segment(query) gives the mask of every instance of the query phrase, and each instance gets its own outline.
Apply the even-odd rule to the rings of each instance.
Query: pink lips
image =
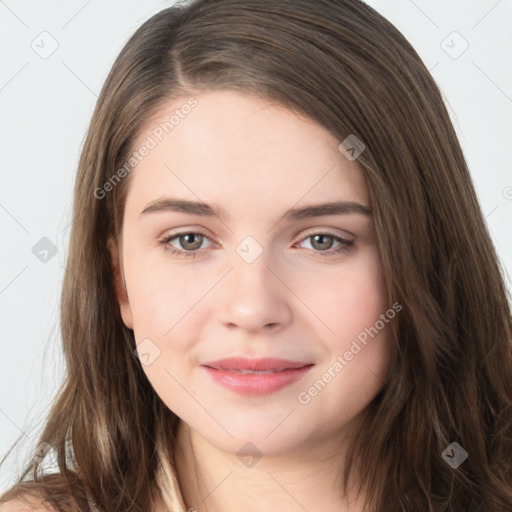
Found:
[[[253,358],[233,357],[201,364],[216,382],[231,390],[244,395],[265,395],[276,391],[295,382],[304,376],[314,364],[273,358]]]

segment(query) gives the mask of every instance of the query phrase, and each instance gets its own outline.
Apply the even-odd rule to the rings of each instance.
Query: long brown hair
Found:
[[[105,185],[129,160],[137,134],[168,99],[194,97],[204,90],[232,89],[258,95],[317,121],[341,141],[354,134],[366,147],[357,160],[368,184],[384,272],[391,300],[404,306],[397,320],[396,338],[387,380],[367,409],[365,420],[346,462],[345,475],[357,470],[371,492],[366,501],[373,511],[512,511],[512,368],[510,307],[498,260],[479,206],[466,163],[438,88],[419,56],[399,31],[374,10],[359,0],[195,0],[166,8],[146,21],[133,35],[116,60],[100,94],[81,155],[76,181],[72,230],[61,300],[61,328],[67,375],[36,446],[47,443],[57,455],[60,474],[43,474],[38,460],[30,460],[16,484],[3,497],[4,501],[33,493],[62,511],[88,510],[91,503],[108,512],[151,510],[159,493],[170,510],[183,510],[173,465],[174,437],[179,418],[161,401],[149,383],[135,354],[134,333],[123,325],[115,292],[112,263],[105,243],[110,235],[118,239],[130,173],[106,190]],[[469,454],[466,460],[454,469],[442,455],[455,441]]]

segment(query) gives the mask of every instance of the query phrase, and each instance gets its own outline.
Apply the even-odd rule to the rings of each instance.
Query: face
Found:
[[[121,315],[126,326],[133,330],[143,369],[161,400],[199,436],[221,449],[235,453],[249,441],[263,454],[282,454],[339,437],[361,414],[383,385],[389,361],[390,348],[389,323],[395,312],[387,302],[367,186],[357,165],[338,150],[340,142],[318,124],[259,98],[229,91],[213,91],[196,95],[197,105],[161,138],[154,134],[188,98],[171,100],[139,135],[135,148],[141,147],[151,137],[156,144],[131,172],[119,248],[109,241],[114,264],[121,255],[123,279],[117,281]],[[303,208],[338,202],[338,208],[319,210]],[[188,204],[182,202],[202,203],[202,208]]]

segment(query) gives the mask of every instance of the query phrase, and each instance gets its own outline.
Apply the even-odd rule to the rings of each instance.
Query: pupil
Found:
[[[320,241],[320,245],[324,244],[325,246],[325,240],[323,243],[322,240],[326,238],[331,238],[330,236],[326,235],[315,235],[314,237],[315,241],[321,240]],[[331,244],[327,244],[328,246]],[[326,247],[329,248],[331,247]],[[325,248],[324,246],[323,248]]]
[[[197,242],[196,241],[195,245],[193,241],[190,241],[190,239],[192,240],[197,236],[201,236],[199,235],[191,234],[187,234],[182,237],[185,241],[185,246],[187,246],[187,244],[191,244],[193,247],[190,248],[194,249],[200,246],[201,244],[199,241],[199,246]]]

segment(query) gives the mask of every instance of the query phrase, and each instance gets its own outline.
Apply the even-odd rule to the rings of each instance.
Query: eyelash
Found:
[[[204,233],[200,231],[184,231],[177,233],[165,237],[159,241],[163,248],[172,255],[184,256],[186,258],[193,258],[201,254],[205,250],[186,251],[180,250],[173,247],[169,248],[169,243],[173,240],[185,235],[200,235],[210,240],[210,238]],[[310,234],[301,240],[301,242],[316,235],[328,236],[341,243],[340,247],[334,250],[318,251],[314,251],[322,257],[330,257],[342,253],[347,252],[353,244],[355,242],[347,240],[328,232],[319,232]]]

